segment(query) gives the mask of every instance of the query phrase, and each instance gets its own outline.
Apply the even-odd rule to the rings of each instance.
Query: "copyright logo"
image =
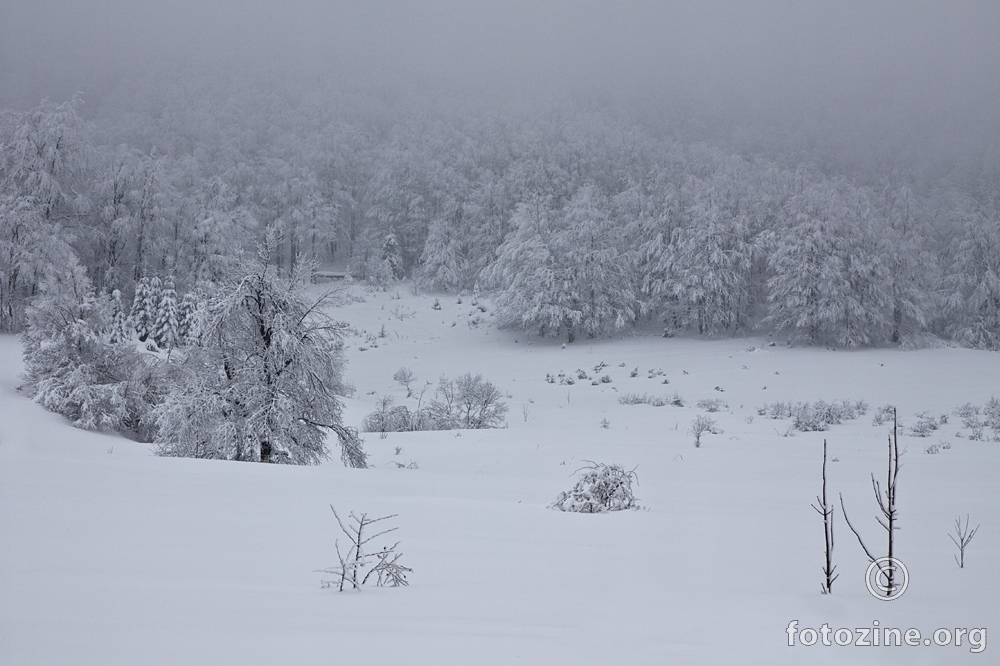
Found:
[[[869,591],[876,599],[887,601],[895,600],[906,591],[909,580],[908,571],[901,561],[895,558],[883,557],[877,559],[871,563],[867,570],[866,577],[866,584]]]

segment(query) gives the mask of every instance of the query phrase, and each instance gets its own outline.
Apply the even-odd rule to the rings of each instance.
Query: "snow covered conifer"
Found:
[[[153,322],[153,314],[148,310],[150,289],[150,283],[148,278],[143,277],[136,284],[135,293],[129,317],[141,342],[145,342],[151,333]]]
[[[126,341],[130,338],[130,334],[128,330],[128,318],[124,310],[120,291],[116,289],[112,292],[111,299],[111,320],[109,338],[110,344],[118,344]]]
[[[195,333],[195,319],[198,307],[198,299],[195,293],[189,292],[182,298],[177,310],[177,335],[178,339],[177,344],[182,345],[187,344]]]
[[[162,349],[169,349],[177,346],[179,337],[176,295],[172,278],[168,277],[161,290],[155,320],[153,324],[151,336],[154,342]]]

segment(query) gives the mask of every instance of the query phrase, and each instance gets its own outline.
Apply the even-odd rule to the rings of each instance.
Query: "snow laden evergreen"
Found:
[[[183,345],[187,344],[192,341],[196,334],[197,319],[196,319],[199,306],[199,301],[196,293],[188,292],[183,296],[177,310],[177,330],[178,344]]]
[[[155,319],[155,308],[153,304],[157,302],[157,297],[153,292],[149,278],[143,277],[136,283],[134,296],[129,318],[141,342],[145,342],[152,332]]]
[[[498,290],[495,299],[497,317],[501,325],[528,329],[550,336],[565,334],[571,343],[579,332],[591,336],[614,332],[634,321],[641,309],[629,271],[630,256],[622,252],[619,240],[622,230],[607,217],[607,202],[593,187],[583,187],[562,210],[554,209],[550,200],[542,199],[519,206],[513,220],[515,230],[499,249],[497,261],[485,274],[486,282]]]
[[[177,305],[173,279],[168,276],[161,290],[157,305],[155,319],[152,326],[151,338],[160,349],[169,350],[178,345],[180,339],[179,332]]]
[[[341,424],[341,405],[336,395],[342,391],[343,356],[338,343],[343,324],[332,321],[320,311],[324,299],[309,301],[303,288],[304,272],[281,278],[267,251],[262,250],[256,261],[222,287],[218,295],[206,301],[200,318],[200,346],[188,348],[181,370],[183,378],[156,409],[157,447],[161,455],[304,464],[316,464],[328,456],[327,435],[332,432],[340,439],[344,462],[362,468],[367,464],[356,433]]]
[[[120,344],[131,339],[131,334],[128,323],[128,316],[125,311],[121,296],[121,292],[115,288],[111,295],[111,318],[109,334],[109,342],[112,344]]]

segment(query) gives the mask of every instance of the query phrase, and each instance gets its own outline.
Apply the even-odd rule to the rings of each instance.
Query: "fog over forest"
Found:
[[[238,261],[273,231],[275,264],[289,272],[303,259],[340,267],[378,287],[409,277],[428,289],[493,292],[503,324],[550,335],[605,335],[656,317],[670,328],[714,335],[760,329],[829,345],[926,344],[931,338],[996,349],[1000,344],[1000,8],[995,2],[596,2],[592,1],[398,2],[73,2],[10,0],[0,10],[0,123],[4,285],[0,289],[0,328],[22,330],[28,307],[54,267],[78,261],[97,299],[119,292],[127,310],[140,280],[170,278],[180,293],[207,297]]]

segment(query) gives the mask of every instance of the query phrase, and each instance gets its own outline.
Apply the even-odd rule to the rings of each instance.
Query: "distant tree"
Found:
[[[950,291],[947,300],[949,319],[947,330],[953,339],[967,346],[1000,351],[1000,215],[991,216],[980,208],[968,213],[956,243],[957,249],[951,269],[944,285]]]
[[[790,222],[787,228],[774,234],[773,248],[768,260],[772,276],[768,282],[770,307],[766,321],[807,343],[831,344],[852,347],[881,343],[889,338],[893,303],[891,282],[882,250],[883,242],[868,219],[856,192],[842,185],[838,188],[828,184],[811,188],[790,200],[788,207]]]
[[[636,320],[640,310],[629,268],[631,259],[621,246],[621,232],[607,216],[606,201],[593,187],[581,188],[563,210],[556,210],[548,200],[539,200],[519,206],[513,220],[515,229],[498,251],[498,258],[486,273],[485,279],[496,291],[495,303],[498,320],[502,325],[536,331],[544,335],[566,334],[571,343],[580,331],[590,336],[611,333]]]

